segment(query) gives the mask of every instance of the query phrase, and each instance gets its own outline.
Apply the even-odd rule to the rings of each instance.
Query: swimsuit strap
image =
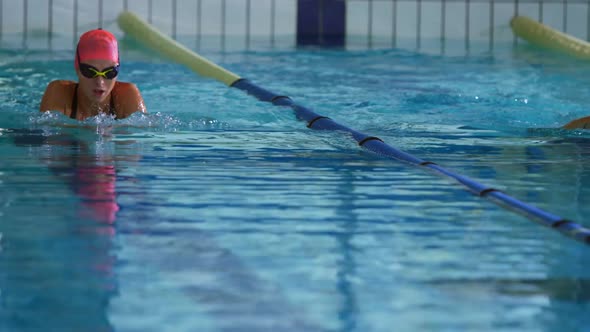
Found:
[[[77,118],[77,108],[78,100],[77,96],[78,84],[76,83],[75,85],[73,99],[72,97],[72,102],[71,106],[72,110],[70,116],[70,118],[75,119]],[[109,109],[110,114],[114,115],[116,120],[117,118],[115,107],[114,94],[115,93],[111,92],[110,105],[110,111]]]
[[[75,119],[76,119],[77,115],[77,104],[78,104],[77,100],[77,96],[78,84],[76,83],[75,85],[74,92],[72,100],[71,108],[72,108],[70,116],[70,118]]]
[[[115,92],[111,91],[110,104],[110,110],[109,110],[111,115],[114,115],[114,119],[117,119],[117,115],[115,110],[114,93]]]

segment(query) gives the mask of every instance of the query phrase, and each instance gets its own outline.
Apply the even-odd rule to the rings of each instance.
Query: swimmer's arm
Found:
[[[145,104],[140,92],[136,85],[131,83],[124,83],[119,86],[116,93],[118,100],[118,108],[117,117],[120,119],[125,118],[138,111],[144,113],[146,112]]]
[[[590,115],[586,117],[580,118],[572,121],[568,123],[561,128],[565,129],[586,129],[590,128]]]

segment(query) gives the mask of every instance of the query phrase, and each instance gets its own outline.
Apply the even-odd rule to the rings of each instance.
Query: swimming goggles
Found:
[[[87,78],[95,78],[101,76],[105,78],[110,80],[115,78],[118,74],[119,70],[119,65],[114,66],[106,68],[101,71],[94,67],[80,62],[80,57],[77,49],[77,54],[80,73]]]

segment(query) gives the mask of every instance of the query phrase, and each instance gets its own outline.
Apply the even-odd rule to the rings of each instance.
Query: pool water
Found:
[[[102,116],[78,123],[56,114],[37,112],[45,84],[54,78],[75,79],[70,52],[27,52],[3,51],[0,55],[0,153],[0,331],[585,331],[590,325],[590,271],[587,246],[467,192],[462,186],[429,171],[364,151],[344,133],[308,130],[288,108],[276,107],[172,64],[123,45],[121,80],[138,84],[149,111],[118,122]],[[277,91],[346,126],[380,138],[395,147],[502,190],[526,202],[589,227],[590,135],[584,131],[563,131],[555,128],[589,113],[590,96],[587,92],[590,64],[525,47],[510,45],[490,53],[484,51],[461,55],[440,55],[400,50],[278,50],[206,52],[205,57],[271,90]]]

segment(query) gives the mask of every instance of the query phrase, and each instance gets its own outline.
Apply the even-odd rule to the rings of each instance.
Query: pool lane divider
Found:
[[[527,41],[532,44],[543,48],[552,50],[582,59],[590,59],[590,43],[570,35],[557,30],[525,16],[514,16],[509,23],[515,35]]]
[[[357,144],[367,150],[379,155],[429,169],[457,181],[474,194],[486,198],[500,206],[516,212],[583,243],[590,244],[590,230],[579,224],[548,212],[512,197],[502,191],[446,169],[434,162],[421,159],[391,146],[386,143],[380,138],[368,135],[342,125],[327,117],[316,113],[306,107],[296,103],[288,96],[277,94],[259,86],[247,79],[241,77],[219,66],[195,53],[159,31],[133,13],[126,11],[120,14],[118,18],[119,25],[124,32],[146,46],[166,56],[172,60],[185,65],[200,75],[215,79],[231,87],[244,91],[260,100],[279,106],[291,108],[299,120],[306,122],[308,128],[319,130],[331,130],[350,134]]]

